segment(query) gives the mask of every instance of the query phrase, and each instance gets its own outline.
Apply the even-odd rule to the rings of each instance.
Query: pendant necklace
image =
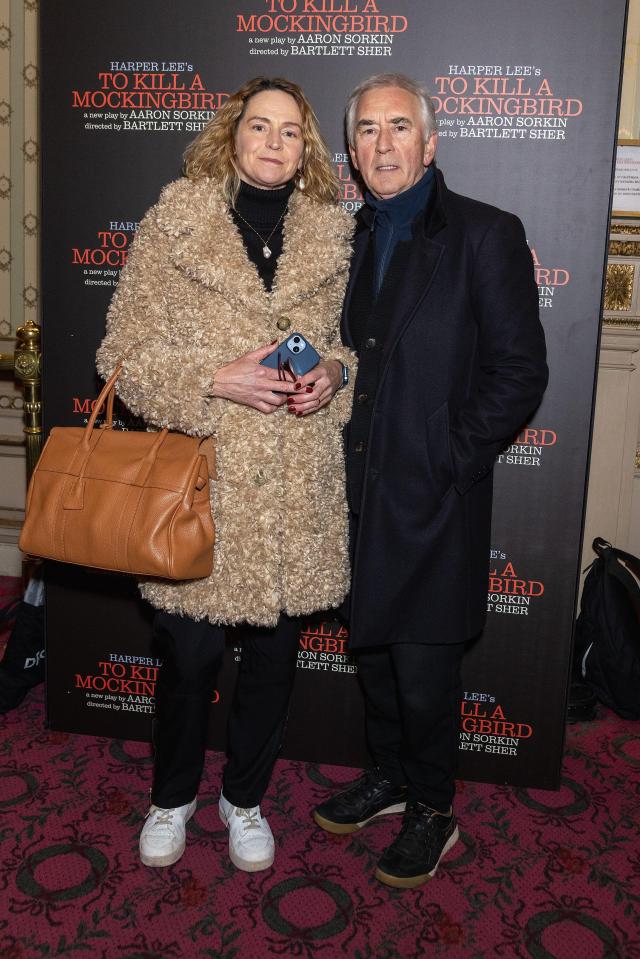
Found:
[[[262,237],[260,233],[242,216],[235,207],[234,211],[237,215],[261,241],[263,243],[262,254],[265,259],[269,259],[272,255],[272,251],[268,244],[284,217],[287,208],[285,208],[272,231],[266,239]]]

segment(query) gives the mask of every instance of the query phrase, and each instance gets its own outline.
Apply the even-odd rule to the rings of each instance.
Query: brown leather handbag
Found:
[[[215,536],[209,497],[209,478],[215,475],[213,441],[169,432],[166,428],[158,432],[119,431],[112,429],[115,384],[120,373],[119,367],[104,385],[86,427],[54,427],[44,447],[28,488],[25,520],[19,542],[22,551],[36,556],[107,570],[175,580],[203,578],[211,574]],[[105,423],[94,429],[97,416],[106,403]]]

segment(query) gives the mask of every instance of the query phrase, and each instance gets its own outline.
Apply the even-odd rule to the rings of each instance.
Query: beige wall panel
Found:
[[[17,534],[0,526],[0,575],[5,576],[20,577],[22,574],[22,555],[18,549],[16,543]]]
[[[25,166],[37,167],[37,157],[30,161],[26,158],[24,125],[26,89],[32,98],[36,97],[25,81],[25,16],[31,20],[33,34],[37,13],[32,0],[0,0],[0,325],[0,334],[11,338],[25,319],[24,296],[25,230]],[[18,529],[25,496],[26,472],[23,446],[14,445],[22,430],[22,397],[10,375],[3,373],[0,377],[0,575],[16,575],[20,573],[21,556],[17,546]],[[14,343],[4,341],[2,352],[12,352]],[[31,262],[37,264],[37,250],[29,254]],[[37,130],[37,113],[33,122],[33,129]],[[36,49],[31,38],[29,49]],[[37,171],[32,182],[37,184]]]
[[[26,2],[24,24],[24,66],[23,70],[24,94],[24,207],[23,215],[24,289],[25,318],[38,322],[40,318],[39,237],[39,188],[38,99],[38,70],[37,3]]]
[[[9,334],[10,328],[11,266],[11,222],[9,213],[10,203],[9,189],[11,164],[11,80],[10,76],[11,56],[10,0],[0,0],[0,336]]]
[[[601,344],[598,385],[585,530],[582,569],[594,559],[591,544],[595,536],[601,536],[622,549],[630,549],[636,447],[640,420],[640,331],[623,327],[605,327]]]
[[[2,474],[6,479],[6,488],[3,493],[0,514],[4,513],[8,510],[14,512],[21,520],[23,516],[26,487],[24,464],[24,452],[22,447],[17,448],[6,444],[5,437],[0,437],[0,467]]]
[[[640,0],[630,0],[628,18],[624,66],[624,75],[619,122],[619,139],[639,139],[640,133],[639,118],[637,108],[638,96],[640,92]]]

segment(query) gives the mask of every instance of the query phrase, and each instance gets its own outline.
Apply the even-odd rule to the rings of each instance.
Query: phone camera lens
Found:
[[[300,351],[300,347],[296,346],[294,346],[292,351],[295,353],[299,352]]]

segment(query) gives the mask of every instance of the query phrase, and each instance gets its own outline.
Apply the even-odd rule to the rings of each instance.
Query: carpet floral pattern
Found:
[[[461,782],[456,803],[462,836],[431,883],[414,891],[393,891],[373,879],[374,864],[398,827],[397,816],[380,819],[353,836],[333,837],[314,827],[308,810],[356,772],[345,768],[279,761],[264,807],[277,838],[276,863],[270,870],[252,875],[236,871],[227,858],[227,833],[218,819],[216,802],[223,757],[209,753],[199,808],[189,825],[187,851],[179,863],[165,870],[146,869],[137,858],[137,841],[148,799],[152,763],[148,745],[51,731],[44,727],[43,690],[39,688],[17,709],[0,719],[0,955],[5,959],[48,959],[65,956],[117,959],[315,957],[361,959],[417,959],[446,956],[450,959],[638,959],[640,955],[640,729],[604,711],[598,721],[569,728],[562,788],[556,792]]]

